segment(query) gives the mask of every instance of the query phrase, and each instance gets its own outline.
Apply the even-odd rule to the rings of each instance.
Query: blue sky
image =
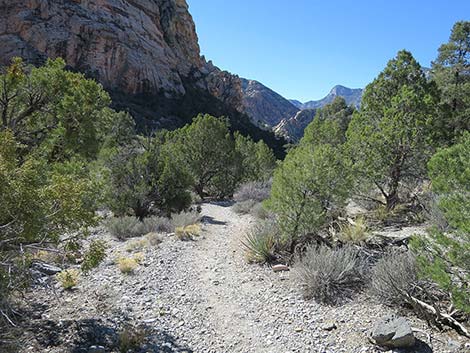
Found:
[[[303,101],[322,98],[337,83],[353,88],[363,87],[374,78],[399,49],[409,49],[423,66],[429,66],[436,56],[438,47],[448,39],[453,24],[459,20],[470,20],[470,0],[464,0],[368,0],[322,0],[187,0],[196,25],[202,54],[221,68],[247,78],[256,79],[286,97]]]

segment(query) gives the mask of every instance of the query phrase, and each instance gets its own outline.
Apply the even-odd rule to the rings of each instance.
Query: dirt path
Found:
[[[142,352],[172,352],[219,353],[228,352],[251,353],[287,353],[292,352],[333,353],[346,352],[351,353],[378,352],[367,340],[367,333],[378,318],[393,311],[371,301],[367,295],[361,295],[341,307],[328,307],[304,300],[290,272],[274,273],[270,267],[246,264],[241,239],[254,222],[251,216],[238,216],[228,204],[204,204],[202,208],[203,222],[203,234],[194,241],[181,241],[172,236],[167,237],[159,246],[144,249],[145,259],[134,275],[127,276],[120,273],[112,259],[126,252],[127,243],[118,242],[103,231],[94,236],[108,239],[112,248],[107,261],[88,277],[83,278],[75,292],[59,292],[60,302],[47,291],[37,291],[34,295],[36,300],[47,308],[38,317],[39,324],[53,325],[53,329],[42,333],[33,332],[34,339],[29,340],[23,352],[67,353],[89,352],[91,345],[107,346],[116,336],[116,328],[127,322],[146,326],[151,341]],[[431,333],[426,324],[410,316],[413,326]],[[434,352],[448,352],[437,340]],[[114,352],[115,348],[98,352]],[[330,330],[331,323],[337,328]]]

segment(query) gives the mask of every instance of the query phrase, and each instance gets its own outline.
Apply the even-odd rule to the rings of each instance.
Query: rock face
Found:
[[[237,110],[242,111],[241,83],[238,77],[222,71],[201,57],[195,26],[185,0],[32,0],[20,1],[0,0],[0,65],[7,65],[13,56],[19,56],[34,64],[40,64],[47,58],[63,57],[70,67],[96,79],[104,85],[106,89],[133,95],[140,94],[152,95],[158,93],[168,98],[173,98],[186,95],[188,83],[208,92]]]
[[[375,344],[383,347],[394,348],[398,348],[413,347],[415,344],[415,338],[409,324],[404,317],[387,316],[379,321],[371,334],[371,338]]]
[[[174,128],[184,125],[200,112],[231,118],[232,128],[250,135],[257,140],[262,138],[281,155],[283,142],[275,139],[273,134],[255,127],[244,114],[242,88],[240,77],[221,70],[201,57],[194,23],[185,0],[26,0],[20,1],[0,0],[0,66],[9,64],[12,57],[20,56],[30,63],[39,65],[49,58],[63,57],[71,69],[82,72],[100,82],[111,94],[115,108],[129,110],[136,120],[139,127],[163,128]]]
[[[204,63],[199,54],[199,48],[195,27],[184,0],[135,0],[131,1],[109,0],[77,0],[69,1],[47,0],[32,0],[20,1],[0,0],[0,39],[2,43],[0,50],[0,57],[3,64],[7,63],[12,56],[21,56],[32,62],[37,63],[48,57],[63,57],[71,67],[95,77],[107,88],[120,89],[127,93],[141,93],[160,89],[169,93],[184,94],[185,90],[180,77],[189,75],[191,71],[202,67]]]
[[[234,107],[241,108],[241,84],[238,78],[220,70],[200,57],[200,50],[194,24],[185,0],[72,0],[68,1],[48,0],[31,0],[14,2],[7,0],[0,0],[0,64],[6,65],[13,56],[20,56],[35,64],[41,63],[48,57],[63,57],[70,67],[97,79],[108,89],[121,91],[128,94],[149,94],[163,91],[167,97],[182,95],[186,93],[184,82],[187,77],[201,88],[205,88],[216,97],[227,100]]]
[[[290,141],[295,142],[299,141],[302,137],[305,129],[310,122],[314,119],[316,113],[316,109],[306,109],[300,111],[295,115],[288,119],[284,119],[277,125],[273,129],[276,134],[285,138]]]
[[[252,80],[242,79],[243,101],[243,106],[244,110],[250,117],[254,123],[268,127],[272,127],[278,124],[282,120],[294,116],[299,110],[290,102],[277,93],[265,86],[259,82]]]
[[[300,109],[313,109],[320,108],[332,102],[337,96],[343,97],[348,105],[353,105],[357,108],[361,107],[360,106],[363,90],[361,89],[353,89],[339,85],[333,87],[327,96],[322,99],[316,101],[314,100],[303,103],[297,100],[290,100],[290,102]]]

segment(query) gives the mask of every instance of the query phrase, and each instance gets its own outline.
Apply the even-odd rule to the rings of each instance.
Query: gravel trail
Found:
[[[135,274],[126,276],[120,273],[112,259],[125,251],[126,243],[115,241],[104,231],[94,236],[108,239],[112,249],[108,260],[89,276],[82,280],[76,291],[58,293],[61,305],[57,305],[57,298],[49,293],[37,291],[34,298],[48,307],[37,319],[63,323],[66,328],[55,345],[35,351],[39,344],[33,338],[24,352],[89,352],[89,346],[77,339],[73,324],[99,320],[100,325],[116,327],[126,321],[145,325],[153,338],[153,344],[147,345],[145,352],[192,352],[216,353],[229,352],[252,353],[278,353],[301,352],[335,353],[378,352],[367,340],[367,333],[378,318],[395,311],[374,302],[364,293],[340,307],[330,307],[304,300],[291,272],[274,273],[270,267],[247,264],[241,242],[245,233],[254,223],[253,217],[236,215],[228,203],[207,203],[202,206],[203,226],[202,235],[193,241],[181,241],[172,236],[167,237],[159,246],[144,249],[145,259]],[[435,352],[447,352],[447,335],[430,343]],[[412,326],[436,337],[436,333],[430,330],[424,322],[409,316]],[[433,352],[426,344],[421,349],[412,352]],[[94,344],[105,346],[106,342],[99,336]]]

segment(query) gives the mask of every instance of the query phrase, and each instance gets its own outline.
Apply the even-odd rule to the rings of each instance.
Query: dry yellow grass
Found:
[[[80,274],[79,270],[75,269],[67,269],[57,274],[56,277],[59,282],[64,289],[71,289],[77,286],[79,280]]]
[[[138,265],[138,263],[135,258],[122,257],[118,259],[117,264],[118,262],[118,267],[121,272],[122,273],[126,274],[130,274],[134,272]]]
[[[194,238],[195,237],[199,236],[202,230],[200,224],[193,224],[183,227],[177,227],[175,231],[176,237],[181,240],[190,240]]]

